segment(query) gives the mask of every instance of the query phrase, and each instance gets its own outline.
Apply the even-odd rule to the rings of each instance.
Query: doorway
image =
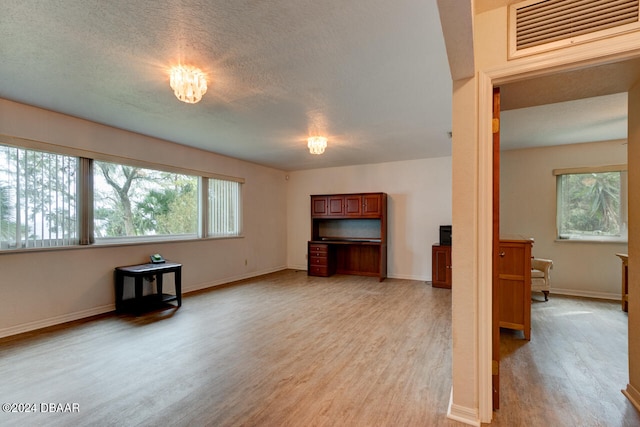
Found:
[[[514,79],[500,84],[503,110],[523,108],[580,100],[586,100],[598,97],[605,97],[620,93],[626,93],[640,77],[640,61],[637,57],[623,61],[553,73],[525,79]],[[503,123],[509,118],[502,115]],[[618,134],[611,139],[620,139]],[[632,185],[630,181],[629,193],[631,193]],[[481,114],[481,118],[487,116]],[[623,387],[624,383],[618,386]],[[551,220],[555,222],[555,217]]]

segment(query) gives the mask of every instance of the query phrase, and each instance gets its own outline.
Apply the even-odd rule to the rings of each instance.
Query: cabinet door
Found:
[[[328,215],[333,216],[344,216],[344,196],[328,196]]]
[[[367,195],[363,195],[363,203],[362,214],[368,216],[378,216],[382,214],[382,199],[380,194],[369,194]]]
[[[498,284],[499,312],[500,327],[524,331],[525,339],[530,340],[531,281],[531,244],[527,242],[501,242],[499,248]]]
[[[349,195],[344,197],[345,214],[348,216],[360,216],[362,211],[362,195]]]
[[[311,196],[311,216],[325,216],[329,213],[327,208],[328,206],[327,200],[329,199],[325,196]]]
[[[432,286],[440,288],[451,288],[451,246],[444,246],[434,245],[432,248]]]

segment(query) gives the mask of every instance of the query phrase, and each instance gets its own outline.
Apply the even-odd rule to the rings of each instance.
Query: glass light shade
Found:
[[[176,66],[171,69],[170,78],[170,85],[173,90],[176,97],[181,101],[192,104],[199,102],[207,90],[207,84],[205,75],[200,69],[188,66]]]
[[[327,138],[319,136],[308,137],[308,147],[311,154],[318,154],[316,155],[322,154],[327,146]]]

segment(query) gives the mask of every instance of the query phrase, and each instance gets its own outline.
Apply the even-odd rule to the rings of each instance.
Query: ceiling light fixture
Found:
[[[170,76],[170,85],[173,90],[176,97],[181,101],[192,104],[199,102],[207,90],[207,84],[205,75],[200,69],[189,66],[176,66],[171,69]]]
[[[319,136],[308,137],[308,147],[311,154],[316,154],[318,155],[324,153],[325,149],[327,146],[327,138]]]

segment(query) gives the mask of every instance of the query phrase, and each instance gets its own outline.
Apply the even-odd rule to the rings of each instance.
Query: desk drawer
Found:
[[[329,271],[327,266],[325,265],[326,266],[310,265],[309,275],[314,276],[328,277],[329,275]]]
[[[324,244],[309,244],[309,254],[312,255],[316,255],[314,254],[320,255],[324,254],[325,257],[328,252],[328,245]]]
[[[308,246],[308,274],[311,276],[315,276],[328,277],[335,273],[335,257],[332,253],[332,251],[328,244],[318,243],[312,243],[310,242]]]
[[[321,257],[315,256],[311,256],[309,259],[310,265],[317,266],[328,266],[328,259],[325,253],[325,256],[319,256]]]

